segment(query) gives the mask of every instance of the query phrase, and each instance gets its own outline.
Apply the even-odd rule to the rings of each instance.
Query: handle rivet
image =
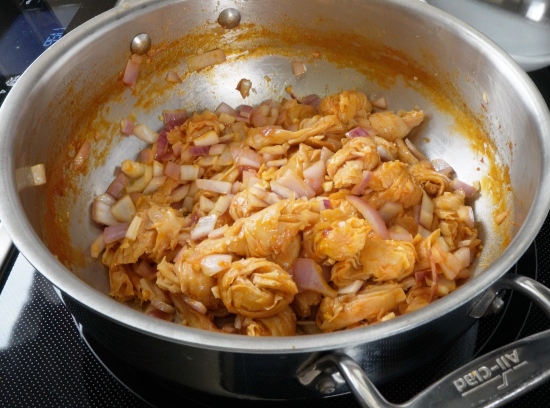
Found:
[[[150,49],[151,45],[151,39],[149,35],[145,33],[140,33],[134,37],[131,43],[131,51],[133,54],[142,55],[146,53]]]
[[[228,29],[236,28],[239,24],[241,19],[241,14],[237,9],[229,8],[222,11],[219,16],[218,22],[223,28]]]
[[[327,377],[322,379],[318,382],[317,387],[320,392],[325,395],[333,394],[336,390],[336,385],[333,379],[329,377]]]

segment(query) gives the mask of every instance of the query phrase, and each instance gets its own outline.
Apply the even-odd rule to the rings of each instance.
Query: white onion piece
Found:
[[[407,232],[399,232],[389,231],[389,239],[397,241],[400,241],[413,242],[413,238],[411,234]]]
[[[201,269],[204,274],[208,276],[212,276],[221,271],[229,269],[231,267],[232,259],[232,255],[209,255],[203,258],[200,263]]]
[[[90,151],[91,147],[91,144],[87,139],[82,145],[78,152],[73,161],[74,168],[77,169],[82,166],[82,165],[86,159]]]
[[[274,181],[271,181],[270,184],[271,189],[273,192],[286,199],[297,197],[295,192],[280,184]]]
[[[132,135],[133,133],[134,127],[134,123],[125,118],[124,117],[121,121],[120,126],[121,124],[121,129],[122,133],[129,135]]]
[[[186,60],[189,72],[193,72],[209,66],[222,63],[226,61],[226,56],[223,50],[219,49],[217,49],[198,55],[191,57]]]
[[[318,95],[314,94],[312,94],[306,96],[302,98],[301,103],[307,105],[309,105],[317,109],[320,105],[321,103],[321,99]]]
[[[126,232],[125,237],[132,241],[134,241],[137,237],[138,232],[142,221],[142,218],[139,216],[135,216],[132,220]]]
[[[372,227],[375,232],[383,239],[389,239],[389,233],[384,221],[381,217],[377,210],[372,207],[362,199],[355,196],[349,195],[345,197],[363,216]]]
[[[403,208],[402,204],[388,201],[381,207],[378,211],[380,215],[387,225],[388,221],[389,222],[403,210]]]
[[[172,71],[167,71],[165,78],[165,81],[171,83],[182,83],[182,79],[180,77],[176,72]]]
[[[214,228],[217,219],[217,215],[213,214],[200,218],[194,228],[191,232],[191,240],[197,240],[206,237]]]
[[[457,209],[457,213],[459,217],[459,218],[468,228],[473,229],[475,220],[474,219],[474,215],[473,210],[471,206],[462,206]]]
[[[266,196],[262,201],[266,202],[268,205],[272,205],[282,200],[281,199],[280,196],[273,192],[269,192]]]
[[[448,175],[452,173],[454,171],[453,169],[448,163],[441,159],[436,159],[431,161],[432,166],[433,166],[435,171]]]
[[[259,128],[267,125],[267,121],[265,116],[258,110],[254,109],[251,115],[250,119],[253,126]]]
[[[461,269],[469,267],[471,263],[471,252],[469,247],[461,247],[453,253],[456,258],[461,262]]]
[[[271,160],[266,163],[266,167],[281,167],[287,164],[288,160],[288,159],[284,158],[286,159]],[[264,156],[265,158],[265,155]]]
[[[31,171],[33,179],[33,184],[36,185],[41,185],[46,183],[46,181],[45,168],[43,164],[38,164],[36,165],[31,167]]]
[[[337,293],[334,289],[330,287],[326,280],[324,279],[322,269],[311,259],[303,258],[299,258],[295,260],[289,273],[299,288],[305,290],[311,290],[325,295],[326,296],[335,297]]]
[[[416,282],[420,283],[424,281],[425,279],[426,273],[427,275],[428,271],[422,271],[420,272],[416,272],[415,274],[415,278]]]
[[[300,197],[306,197],[309,199],[315,196],[315,192],[296,174],[293,170],[289,169],[281,177],[276,180],[281,185],[295,192]]]
[[[91,257],[94,258],[98,258],[101,252],[105,249],[106,245],[104,238],[104,232],[101,232],[91,245],[90,251],[91,253]]]
[[[130,196],[126,195],[112,205],[111,210],[112,213],[117,220],[122,223],[125,222],[129,222],[136,211],[136,208]]]
[[[151,302],[151,306],[160,311],[164,313],[171,314],[175,313],[175,309],[172,306],[161,300],[157,297],[153,297],[150,301]]]
[[[214,239],[223,237],[225,233],[229,228],[227,224],[223,226],[214,230],[208,234],[208,238],[210,239]]]
[[[162,176],[153,177],[143,192],[146,195],[154,193],[164,184],[168,176],[164,175]]]
[[[325,166],[327,162],[335,153],[333,152],[329,149],[325,147],[323,147],[321,151],[320,160],[321,160],[326,163],[325,164]]]
[[[142,163],[136,162],[128,159],[123,161],[121,165],[121,169],[124,174],[132,179],[136,179],[144,175],[147,165]]]
[[[385,97],[382,97],[380,98],[370,102],[372,106],[378,109],[384,110],[387,109],[387,102]]]
[[[319,160],[313,164],[309,167],[303,171],[304,178],[319,178],[323,179],[325,175],[326,170],[326,166],[324,161],[323,160]]]
[[[322,187],[323,182],[324,178],[306,178],[304,181],[307,186],[313,191],[317,194],[320,190]]]
[[[127,85],[131,87],[134,87],[137,81],[137,79],[139,71],[139,64],[134,61],[131,58],[127,63],[124,73],[122,81],[125,85]]]
[[[269,194],[262,188],[257,187],[254,185],[248,189],[250,192],[252,194],[258,198],[258,199],[263,200]]]
[[[186,304],[196,311],[202,314],[206,314],[207,310],[207,309],[204,305],[204,304],[185,295],[181,294],[181,298],[185,301]]]
[[[424,191],[422,200],[421,211],[419,221],[420,224],[427,229],[430,230],[433,219],[433,212],[434,206],[432,201],[428,195]]]
[[[178,202],[182,200],[186,197],[188,193],[190,188],[190,184],[185,184],[187,185],[180,186],[173,190],[170,196],[176,202]]]
[[[427,160],[427,159],[416,147],[407,137],[405,140],[405,143],[414,157],[419,160],[421,161],[423,160]]]
[[[226,147],[226,145],[222,144],[215,144],[211,146],[210,145],[208,154],[212,156],[215,156],[220,155],[225,151]]]
[[[164,165],[161,163],[155,160],[153,162],[153,176],[155,177],[164,175]]]
[[[236,194],[240,191],[242,183],[238,181],[235,181],[233,184],[231,192],[232,194]]]
[[[158,139],[160,134],[152,130],[145,124],[140,124],[136,126],[135,125],[133,134],[140,139],[147,143],[151,144],[155,143]]]
[[[164,174],[177,182],[180,178],[181,174],[181,166],[174,163],[175,162],[168,161],[164,169]]]
[[[199,190],[205,190],[217,193],[224,194],[228,194],[231,192],[232,184],[228,182],[222,181],[207,180],[203,179],[196,180],[196,185]]]
[[[467,197],[471,197],[476,193],[476,189],[472,186],[457,179],[455,179],[452,184],[452,189],[457,190],[462,189]]]
[[[223,113],[225,113],[229,115],[234,117],[237,116],[237,111],[225,103],[222,103],[215,112],[215,114],[219,116]]]
[[[359,183],[355,185],[351,191],[351,194],[356,195],[362,195],[367,187],[372,175],[372,171],[363,171],[363,174],[362,179]]]
[[[365,282],[361,280],[356,280],[349,285],[343,288],[338,290],[338,294],[353,294],[359,291]]]
[[[129,225],[128,223],[122,223],[124,224],[119,224],[111,226],[106,227],[104,231],[104,238],[106,245],[117,241],[125,237],[126,233],[128,229]]]
[[[103,194],[95,199],[92,205],[92,219],[98,223],[108,226],[112,226],[118,224],[118,222],[114,216],[111,211],[111,206],[117,201],[109,194]]]
[[[298,77],[306,73],[306,71],[307,71],[304,63],[299,61],[293,61],[292,64],[292,66],[295,76]]]
[[[498,225],[499,225],[506,219],[509,214],[509,211],[503,211],[505,212],[501,213],[494,218],[495,223]]]
[[[199,178],[199,173],[200,167],[197,165],[181,165],[180,168],[180,180],[184,181],[188,181],[195,180]]]
[[[237,85],[236,90],[238,90],[240,93],[243,99],[244,99],[249,96],[250,90],[252,86],[252,82],[248,79],[242,78]]]
[[[219,140],[219,137],[217,133],[213,131],[209,131],[204,134],[193,140],[193,143],[197,146],[209,146],[213,145],[218,144]]]

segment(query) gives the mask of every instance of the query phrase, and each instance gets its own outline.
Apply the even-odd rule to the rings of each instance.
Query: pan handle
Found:
[[[519,340],[476,359],[448,375],[422,392],[406,403],[397,405],[389,402],[383,397],[358,364],[350,357],[344,354],[331,354],[323,357],[301,373],[298,377],[313,373],[329,372],[336,366],[362,408],[393,408],[448,407],[498,407],[535,388],[550,378],[550,330]],[[529,297],[550,317],[550,289],[532,279],[517,275],[506,275],[489,288],[479,300],[474,310],[480,305],[484,308],[490,306],[497,293],[504,289],[512,289],[520,292]]]
[[[0,293],[2,290],[19,252],[13,244],[11,239],[8,234],[3,224],[0,221]]]

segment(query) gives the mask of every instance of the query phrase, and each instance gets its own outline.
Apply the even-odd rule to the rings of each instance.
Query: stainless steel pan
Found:
[[[341,394],[351,389],[370,406],[386,406],[359,370],[359,365],[373,383],[385,382],[445,351],[490,305],[498,288],[513,287],[527,291],[546,306],[547,290],[529,281],[499,280],[531,243],[547,215],[549,204],[549,153],[550,117],[543,99],[524,72],[501,50],[467,25],[421,2],[400,0],[310,0],[306,1],[206,2],[144,0],[115,8],[74,30],[41,56],[19,80],[0,110],[0,216],[16,246],[57,288],[81,328],[126,360],[170,382],[226,396],[279,399]],[[337,333],[289,338],[252,338],[209,333],[153,319],[109,298],[106,269],[86,255],[99,229],[89,219],[91,199],[104,191],[113,177],[113,168],[144,147],[137,139],[120,136],[118,122],[127,115],[154,128],[162,127],[157,117],[163,108],[214,108],[222,101],[235,106],[243,102],[235,87],[241,77],[251,78],[256,92],[244,102],[252,105],[268,98],[285,96],[284,87],[291,84],[295,93],[324,95],[353,87],[373,96],[387,96],[390,109],[410,109],[418,104],[429,117],[413,139],[429,157],[446,159],[466,182],[481,180],[482,192],[474,207],[486,247],[476,266],[476,277],[452,294],[419,311],[382,324]],[[410,406],[428,406],[438,391],[446,387],[445,402],[478,406],[506,401],[546,378],[549,362],[531,357],[533,350],[542,356],[550,354],[523,342],[506,351],[513,376],[498,367],[490,376],[508,379],[504,388],[478,370],[480,377],[467,377],[475,366],[467,367],[412,402]],[[142,66],[135,94],[121,84],[120,75],[129,56],[129,43],[137,33],[149,33],[155,47],[164,42],[167,49]],[[221,46],[229,56],[228,62],[186,76],[185,57]],[[216,22],[219,13],[230,6],[242,12],[241,26],[222,34]],[[75,152],[86,137],[93,141],[93,153],[78,173],[70,166]],[[29,168],[38,163],[46,163],[48,181],[45,186],[33,186]],[[186,77],[182,85],[166,85],[163,75],[171,68]],[[305,60],[309,72],[297,80],[291,72],[291,60]],[[507,209],[512,213],[500,227],[494,223],[494,216]],[[96,130],[105,136],[94,142]],[[487,364],[475,361],[477,369]]]

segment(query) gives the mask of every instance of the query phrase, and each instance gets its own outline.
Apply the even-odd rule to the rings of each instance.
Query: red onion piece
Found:
[[[320,160],[319,160],[303,171],[304,178],[317,178],[324,179],[326,168],[324,161]]]
[[[296,77],[298,77],[306,73],[306,71],[307,71],[304,63],[299,61],[293,61],[292,64],[293,70]]]
[[[296,196],[297,194],[293,191],[286,187],[274,181],[271,181],[270,184],[271,190],[278,195],[286,199],[288,199]]]
[[[257,169],[259,169],[261,165],[264,161],[263,157],[255,152],[248,148],[244,148],[232,147],[231,149],[231,153],[235,161],[238,165],[251,167]]]
[[[244,99],[249,96],[249,93],[252,86],[252,82],[248,79],[242,78],[239,82],[236,88],[240,93],[243,99]]]
[[[294,123],[290,125],[287,129],[289,131],[293,132],[299,130],[299,125],[298,123]]]
[[[363,216],[369,223],[372,227],[375,232],[383,239],[389,239],[389,233],[384,221],[376,210],[363,200],[360,198],[349,194],[346,198]]]
[[[332,272],[332,266],[326,265],[321,265],[323,279],[324,278],[326,282],[330,281]]]
[[[397,241],[402,241],[413,242],[413,238],[411,234],[407,232],[396,232],[390,231],[389,234],[389,239]]]
[[[154,161],[154,156],[152,151],[150,148],[146,148],[140,152],[140,162],[145,164],[149,164],[152,165]]]
[[[322,184],[324,180],[321,178],[306,178],[304,181],[307,186],[316,194],[321,190]]]
[[[323,200],[325,208],[326,209],[332,209],[332,204],[330,200],[326,199],[324,200]]]
[[[355,185],[351,191],[351,194],[356,195],[362,195],[367,187],[372,175],[372,171],[363,171],[363,177],[361,181],[356,185]]]
[[[262,127],[267,125],[267,121],[265,116],[258,110],[254,109],[250,117],[251,123],[252,123],[254,127]]]
[[[229,194],[232,188],[232,184],[228,182],[212,180],[199,179],[195,181],[196,187],[200,190],[206,190],[217,193],[224,194]]]
[[[82,166],[82,165],[86,159],[90,151],[91,147],[91,144],[87,139],[82,145],[78,152],[73,161],[74,167],[76,169],[77,169]]]
[[[218,217],[214,214],[200,218],[194,228],[191,232],[191,240],[197,240],[206,237],[214,228],[217,218]]]
[[[357,127],[352,130],[346,133],[346,136],[350,137],[348,138],[363,137],[368,137],[368,133],[362,128],[361,127]]]
[[[298,258],[294,262],[290,271],[289,272],[298,287],[304,290],[311,290],[325,295],[326,296],[335,297],[337,293],[334,289],[332,289],[324,278],[322,270],[312,259],[302,258]]]
[[[320,160],[324,161],[325,165],[326,165],[327,162],[335,153],[325,147],[323,147],[321,151]]]
[[[204,156],[209,154],[210,146],[191,146],[189,149],[189,154],[192,156]]]
[[[240,110],[237,114],[237,116],[235,118],[236,122],[243,122],[247,124],[250,124],[250,118],[245,117],[240,114]]]
[[[462,247],[460,248],[454,252],[454,256],[460,261],[461,265],[461,269],[469,267],[471,263],[471,252],[469,247]]]
[[[106,246],[104,238],[104,232],[101,232],[91,245],[91,249],[90,250],[92,259],[93,258],[98,258],[100,254],[105,248]]]
[[[124,117],[121,121],[120,126],[121,124],[121,129],[122,133],[129,135],[132,135],[133,133],[134,127],[134,123],[125,118]]]
[[[126,85],[131,86],[129,87],[134,87],[136,83],[139,71],[139,64],[131,60],[130,59],[127,63],[123,77],[122,81]]]
[[[98,223],[105,225],[110,226],[118,224],[118,222],[112,213],[111,210],[112,205],[116,202],[115,198],[109,194],[105,193],[97,197],[92,204],[92,219]]]
[[[391,202],[387,201],[378,211],[380,215],[385,222],[386,224],[390,221],[398,214],[403,210],[403,208],[402,204],[398,203]]]
[[[104,229],[104,238],[106,244],[112,243],[124,238],[129,227],[129,223],[116,224],[118,225],[109,226]]]
[[[315,192],[292,170],[288,169],[277,181],[279,184],[295,192],[298,197],[306,197],[309,199],[315,196]]]
[[[428,271],[422,271],[420,272],[416,272],[415,274],[415,278],[416,282],[420,283],[424,281],[425,280],[425,276],[427,272]]]
[[[314,94],[312,94],[306,96],[302,98],[301,103],[307,105],[309,105],[317,109],[320,105],[321,103],[321,99],[318,95]]]
[[[457,190],[462,189],[467,197],[472,197],[475,193],[476,191],[474,187],[461,181],[457,179],[455,179],[452,185],[452,189]]]
[[[194,310],[202,314],[206,314],[207,310],[207,309],[204,305],[204,304],[199,301],[193,299],[188,296],[181,294],[181,298],[185,301],[185,303],[189,306]]]
[[[379,153],[381,161],[385,161],[385,162],[394,160],[394,159],[390,154],[388,150],[383,146],[382,145],[378,145],[377,148],[377,152]]]
[[[167,162],[165,168],[165,175],[166,175],[176,181],[178,181],[180,178],[181,171],[181,167],[178,165],[172,162]]]
[[[232,116],[237,116],[237,111],[225,103],[222,103],[215,112],[215,113],[218,117],[221,113],[225,113]]]
[[[185,122],[188,118],[188,112],[184,109],[179,109],[175,110],[163,110],[163,121],[165,125],[179,126]]]
[[[153,297],[152,299],[151,297],[151,306],[152,306],[156,309],[168,314],[172,314],[175,313],[175,308],[163,301],[157,297]]]
[[[180,77],[176,72],[172,71],[167,71],[165,78],[165,81],[171,83],[182,83],[182,79]]]
[[[167,132],[165,128],[159,135],[159,137],[157,141],[156,146],[155,160],[162,160],[163,157],[166,152],[166,150],[168,142],[167,137]]]
[[[416,147],[407,137],[405,140],[405,143],[409,149],[412,155],[416,158],[421,161],[423,160],[427,160],[427,159]]]
[[[226,56],[223,50],[219,49],[214,49],[216,50],[209,51],[202,54],[191,57],[186,60],[189,72],[193,72],[212,65],[219,64],[226,61]]]
[[[433,166],[435,171],[448,175],[452,173],[454,171],[453,169],[448,163],[441,159],[436,159],[431,161],[432,166]]]
[[[239,115],[245,118],[250,118],[253,110],[253,107],[246,105],[242,105],[240,112],[239,110]]]
[[[155,308],[151,308],[151,310],[147,311],[146,314],[152,317],[167,321],[172,321],[174,317],[170,314],[164,312]]]
[[[138,275],[144,278],[148,278],[154,275],[157,271],[157,269],[149,264],[149,262],[142,260],[138,266],[135,271]]]

